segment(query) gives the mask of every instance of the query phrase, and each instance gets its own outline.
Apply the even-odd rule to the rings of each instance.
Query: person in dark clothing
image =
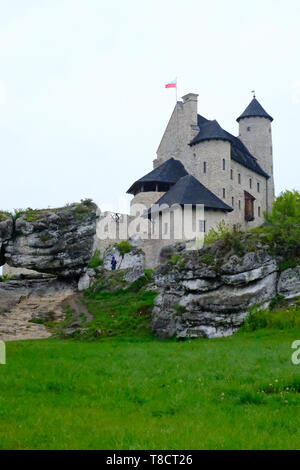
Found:
[[[116,269],[117,261],[114,256],[112,256],[111,263],[111,269],[114,270]]]

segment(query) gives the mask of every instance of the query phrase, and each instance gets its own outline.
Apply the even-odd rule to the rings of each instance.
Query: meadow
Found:
[[[228,338],[190,340],[183,342],[172,340],[158,340],[149,333],[143,337],[114,336],[102,338],[96,341],[51,339],[7,343],[7,364],[0,367],[0,449],[240,449],[300,449],[300,367],[291,363],[291,343],[300,338],[300,328],[273,329],[265,328],[253,331],[241,331]]]

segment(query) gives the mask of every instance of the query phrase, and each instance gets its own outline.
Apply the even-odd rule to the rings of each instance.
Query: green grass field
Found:
[[[204,339],[182,342],[171,340],[160,341],[150,336],[142,338],[110,337],[93,342],[53,339],[7,343],[7,364],[0,367],[0,449],[241,449],[300,449],[300,366],[291,364],[292,342],[300,337],[300,329],[263,329],[252,332],[240,332],[229,338],[209,340]]]

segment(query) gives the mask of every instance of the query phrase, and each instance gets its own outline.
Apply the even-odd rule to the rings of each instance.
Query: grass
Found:
[[[252,332],[241,332],[228,338],[208,340],[204,339],[182,342],[171,340],[160,341],[150,336],[141,338],[112,337],[93,342],[53,339],[7,343],[7,365],[0,366],[0,449],[9,449],[299,449],[300,435],[300,374],[300,367],[291,364],[292,342],[300,337],[300,329],[280,330],[263,329]]]

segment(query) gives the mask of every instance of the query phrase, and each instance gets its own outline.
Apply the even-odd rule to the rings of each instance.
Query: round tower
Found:
[[[239,124],[239,137],[251,153],[257,160],[262,169],[270,176],[266,183],[266,210],[270,212],[274,201],[275,193],[274,189],[273,166],[272,128],[271,130],[271,125],[273,118],[267,113],[254,96],[252,101],[242,114],[238,117],[237,121]]]

